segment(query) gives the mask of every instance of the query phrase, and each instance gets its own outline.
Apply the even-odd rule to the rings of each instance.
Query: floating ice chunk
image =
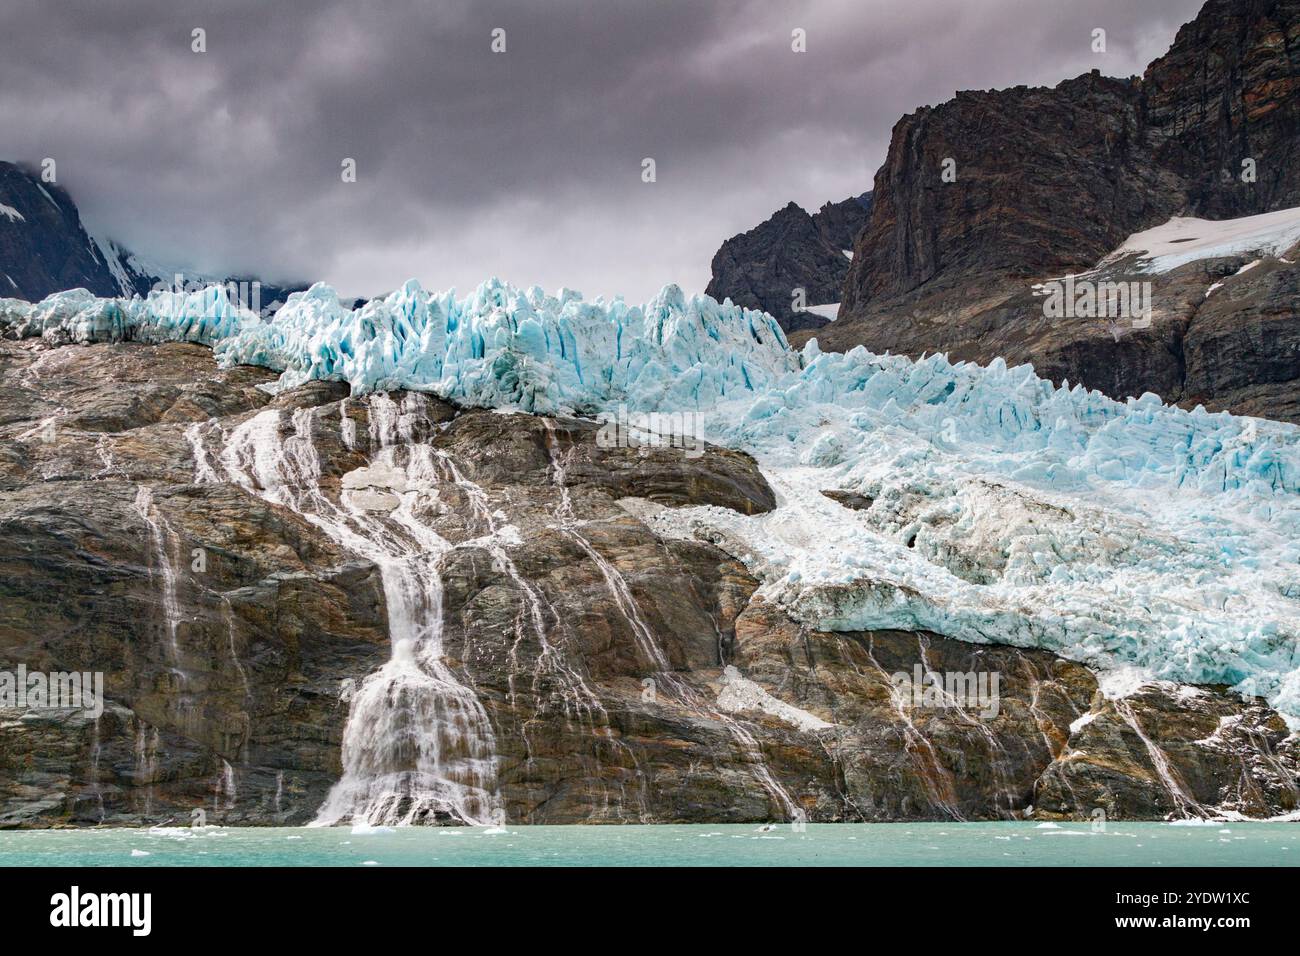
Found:
[[[363,823],[357,823],[352,826],[351,831],[352,835],[379,835],[392,834],[396,832],[395,828],[388,826],[374,826]]]

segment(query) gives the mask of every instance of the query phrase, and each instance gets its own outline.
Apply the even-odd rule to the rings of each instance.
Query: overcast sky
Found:
[[[374,295],[414,276],[431,288],[467,291],[487,276],[643,301],[667,281],[701,291],[720,242],[755,225],[791,199],[810,209],[869,189],[899,116],[967,89],[1054,83],[1095,68],[1114,75],[1139,74],[1198,10],[1202,0],[953,0],[419,0],[294,2],[257,0],[5,0],[0,6],[0,159],[34,162],[50,156],[89,224],[155,260],[221,273],[255,272],[269,279],[325,279],[349,295]],[[1092,53],[1092,30],[1106,28],[1108,52]],[[191,52],[193,29],[206,29],[207,53]],[[342,182],[341,162],[356,159],[357,183]],[[793,29],[806,30],[807,53],[791,51]],[[656,161],[657,182],[642,183],[644,157]],[[506,52],[490,50],[495,28],[505,29]]]

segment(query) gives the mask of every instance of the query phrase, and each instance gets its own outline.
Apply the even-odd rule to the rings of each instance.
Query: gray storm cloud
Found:
[[[1200,0],[863,0],[672,2],[415,0],[381,3],[146,0],[122,3],[9,0],[0,9],[0,158],[33,162],[49,156],[92,226],[160,262],[222,272],[257,272],[271,279],[326,279],[348,294],[375,295],[412,276],[431,287],[468,289],[493,273],[514,282],[645,300],[667,281],[701,291],[718,244],[792,200],[810,208],[869,189],[899,116],[967,89],[1056,82],[1094,68],[1113,75],[1140,73],[1200,7]],[[357,162],[357,182],[343,183],[340,163],[349,156]],[[1091,51],[1093,29],[1107,30],[1107,53]],[[657,182],[641,182],[644,157],[656,159]],[[806,30],[807,53],[790,50],[794,28]],[[206,30],[207,53],[191,51],[193,29]],[[491,51],[493,29],[505,30],[506,52]]]

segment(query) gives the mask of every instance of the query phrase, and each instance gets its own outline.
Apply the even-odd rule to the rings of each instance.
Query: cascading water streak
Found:
[[[670,663],[653,631],[643,619],[631,590],[621,572],[599,552],[581,532],[567,487],[567,465],[558,448],[559,442],[553,419],[542,418],[550,458],[552,482],[560,492],[561,502],[557,512],[561,530],[575,542],[597,567],[616,605],[632,631],[638,650],[653,669],[653,680],[662,685],[679,704],[699,714],[719,720],[733,739],[744,762],[749,766],[754,777],[786,819],[798,819],[801,811],[789,793],[772,774],[757,738],[738,721],[709,703],[703,696],[672,671]]]
[[[134,503],[135,510],[148,527],[152,552],[161,581],[161,594],[167,638],[167,645],[174,673],[184,682],[184,674],[179,665],[181,657],[178,635],[181,618],[181,609],[178,597],[177,573],[169,554],[168,535],[171,529],[166,527],[153,501],[152,489],[145,485],[139,485]]]
[[[1160,782],[1167,792],[1176,808],[1176,813],[1185,818],[1207,818],[1211,815],[1191,794],[1161,747],[1144,730],[1130,702],[1123,698],[1117,698],[1113,703],[1115,711],[1140,740],[1146,750]]]
[[[411,420],[424,413],[420,398],[408,395],[400,408],[381,392],[367,398],[375,453],[370,466],[393,483],[385,494],[363,497],[345,481],[338,505],[320,488],[321,465],[312,434],[318,419],[309,408],[292,413],[292,434],[283,437],[284,416],[279,410],[265,410],[234,429],[217,458],[226,478],[267,501],[292,509],[346,549],[372,561],[380,572],[389,622],[391,657],[383,667],[366,677],[351,700],[342,747],[343,775],[331,790],[312,825],[357,824],[373,826],[448,823],[477,825],[504,822],[504,811],[496,786],[496,748],[491,723],[475,692],[461,684],[443,658],[443,607],[438,562],[450,546],[417,513],[420,497],[439,480],[430,446],[412,442]],[[193,442],[202,480],[221,480],[202,454],[201,438]]]

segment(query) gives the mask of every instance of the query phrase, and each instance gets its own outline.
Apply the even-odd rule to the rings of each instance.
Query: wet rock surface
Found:
[[[1115,818],[1197,814],[1212,806],[1263,817],[1295,810],[1297,743],[1274,712],[1209,689],[1150,687],[1111,702],[1087,668],[1042,651],[963,643],[959,634],[811,632],[761,596],[742,563],[707,541],[662,539],[637,517],[640,508],[709,504],[753,515],[774,507],[774,493],[749,457],[722,449],[608,448],[596,423],[456,408],[422,394],[347,396],[345,387],[322,381],[274,396],[262,388],[273,376],[252,368],[221,369],[196,345],[0,343],[0,670],[103,672],[103,714],[0,708],[0,826],[188,823],[196,810],[227,824],[303,824],[316,818],[334,787],[368,765],[392,771],[406,789],[365,818],[456,823],[456,802],[436,790],[474,777],[492,793],[460,804],[519,823],[982,819],[1038,814],[1086,818],[1099,806]],[[466,766],[432,774],[415,752],[441,734],[448,744],[438,761]],[[947,690],[928,698],[900,684],[898,676],[944,675]],[[470,710],[415,706],[425,692],[475,703]],[[392,645],[394,634],[419,644],[402,675]],[[426,727],[419,714],[451,715],[465,724]],[[968,674],[993,695],[958,696]]]
[[[1175,817],[1200,815],[1207,806],[1252,817],[1295,812],[1300,806],[1298,741],[1278,715],[1258,701],[1243,708],[1241,699],[1211,688],[1191,688],[1152,682],[1120,700],[1097,700],[1085,716],[1074,724],[1063,752],[1036,785],[1036,807],[1039,817],[1076,815],[1080,805],[1101,808],[1109,818],[1132,818],[1156,813]]]
[[[107,707],[98,722],[77,714],[7,713],[0,757],[1,822],[31,824],[26,768],[45,764],[43,794],[56,807],[43,823],[160,822],[170,817],[187,823],[192,808],[223,812],[231,821],[304,822],[337,775],[338,740],[347,709],[338,702],[338,673],[373,669],[389,656],[383,596],[372,568],[343,552],[298,516],[270,506],[233,485],[197,486],[185,426],[218,411],[237,416],[270,400],[252,384],[268,379],[259,369],[218,373],[207,350],[191,346],[70,348],[33,353],[6,344],[2,361],[7,413],[0,495],[0,652],[7,670],[103,672]]]

